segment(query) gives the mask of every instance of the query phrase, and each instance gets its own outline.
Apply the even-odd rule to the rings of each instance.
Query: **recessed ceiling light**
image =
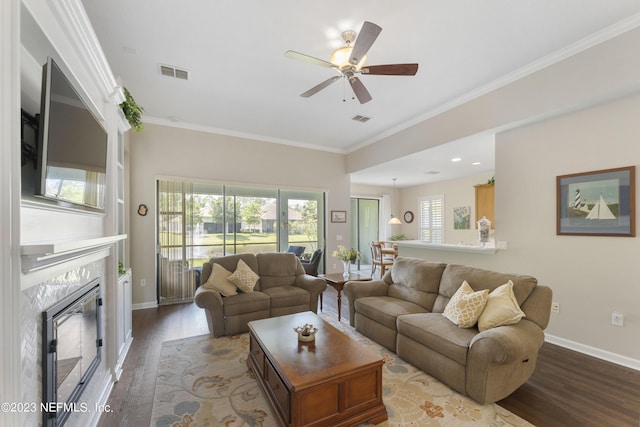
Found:
[[[451,161],[454,162],[458,162],[462,160],[460,157],[454,157],[456,158],[452,158]]]
[[[473,162],[472,165],[476,166],[482,164],[480,162],[476,161],[477,162]]]

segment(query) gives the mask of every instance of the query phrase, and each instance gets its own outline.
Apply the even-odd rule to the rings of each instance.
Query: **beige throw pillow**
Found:
[[[513,291],[513,284],[510,279],[508,282],[496,288],[489,294],[487,304],[478,321],[478,329],[481,331],[504,325],[516,324],[526,315],[520,308]]]
[[[253,292],[253,290],[259,278],[259,276],[241,259],[237,263],[236,271],[229,276],[229,280],[237,286],[242,292],[249,293]]]
[[[232,273],[230,272],[220,265],[214,262],[212,272],[208,279],[206,283],[202,285],[205,288],[211,289],[215,290],[224,296],[228,296],[237,295],[237,289],[234,283],[230,282],[228,278]]]
[[[474,291],[465,279],[461,286],[452,297],[445,308],[443,315],[461,328],[469,328],[474,326],[477,322],[487,302],[489,290]]]

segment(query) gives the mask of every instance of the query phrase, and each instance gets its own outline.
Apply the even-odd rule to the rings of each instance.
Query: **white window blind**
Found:
[[[444,243],[444,196],[440,195],[441,196],[431,196],[420,199],[419,203],[420,209],[420,240],[431,243]]]

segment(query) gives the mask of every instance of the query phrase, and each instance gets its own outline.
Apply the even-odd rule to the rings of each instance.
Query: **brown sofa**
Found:
[[[306,274],[299,259],[292,253],[260,253],[258,254],[242,254],[211,258],[209,262],[203,264],[201,278],[202,285],[196,290],[194,300],[197,306],[205,310],[210,332],[214,336],[230,335],[248,332],[247,322],[254,320],[306,311],[317,312],[318,295],[327,288],[324,280]],[[212,272],[213,264],[217,263],[230,272],[235,272],[239,260],[243,260],[259,277],[253,292],[240,292],[236,295],[224,296],[219,292],[205,286]]]
[[[390,271],[379,281],[365,282],[347,282],[343,291],[348,298],[351,325],[361,333],[396,353],[401,358],[443,382],[456,391],[482,404],[492,403],[506,397],[527,381],[535,369],[538,352],[544,341],[544,330],[549,322],[552,292],[549,287],[538,285],[536,279],[530,276],[504,274],[467,266],[441,263],[412,258],[398,257]],[[443,315],[446,305],[465,279],[476,292],[482,289],[492,290],[512,280],[515,299],[526,316],[514,324],[496,327],[480,332],[477,327],[461,328]]]

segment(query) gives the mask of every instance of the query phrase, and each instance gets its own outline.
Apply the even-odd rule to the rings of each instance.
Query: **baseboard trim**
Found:
[[[633,369],[640,371],[640,360],[638,360],[624,356],[604,350],[583,344],[555,336],[546,334],[545,341],[550,343],[582,353],[591,356]]]
[[[152,308],[157,308],[158,306],[157,302],[148,302],[144,303],[132,304],[132,310],[138,310]]]

